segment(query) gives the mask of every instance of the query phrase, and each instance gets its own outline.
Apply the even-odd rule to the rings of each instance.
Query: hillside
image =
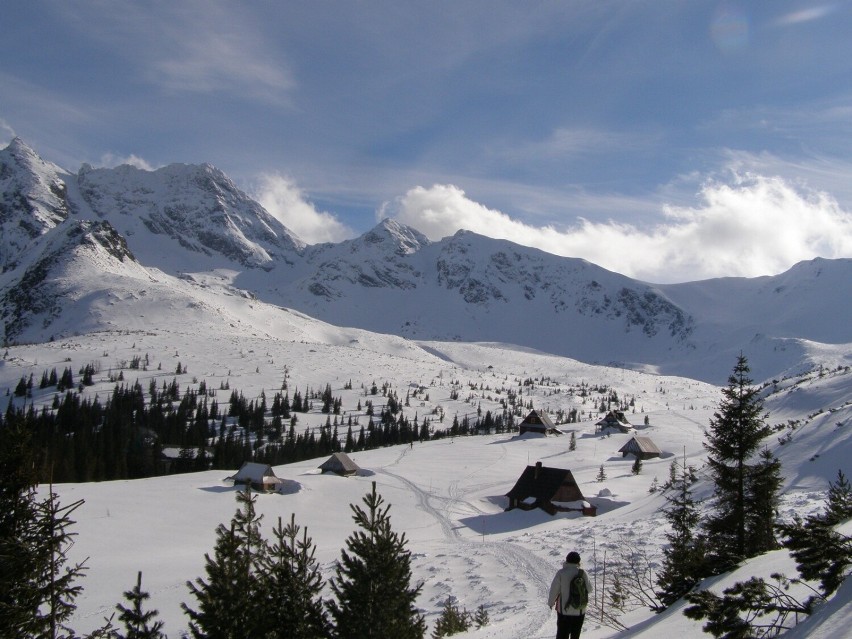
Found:
[[[36,378],[45,368],[99,364],[98,381],[82,393],[105,398],[114,386],[108,376],[122,370],[129,381],[165,383],[175,378],[184,391],[205,381],[212,390],[225,381],[251,398],[278,388],[286,375],[292,388],[320,388],[328,382],[343,401],[343,418],[368,419],[356,406],[374,382],[402,395],[419,390],[404,412],[421,417],[444,415],[445,422],[484,410],[499,410],[508,390],[521,392],[526,400],[552,413],[576,406],[582,421],[562,427],[576,430],[577,450],[568,451],[568,437],[470,436],[360,452],[352,456],[365,472],[347,479],[318,474],[319,459],[276,467],[276,474],[298,484],[298,492],[258,497],[267,534],[278,517],[293,514],[314,539],[324,575],[330,575],[344,540],[353,530],[348,504],[359,502],[374,480],[391,506],[392,524],[410,539],[415,579],[425,584],[418,603],[433,624],[444,598],[453,594],[469,611],[485,604],[492,622],[486,629],[460,636],[505,639],[551,636],[555,618],[543,602],[550,579],[568,549],[578,549],[587,568],[602,577],[603,564],[626,549],[658,554],[666,525],[660,511],[665,497],[648,491],[655,478],[662,483],[675,456],[701,467],[703,432],[719,398],[719,388],[699,381],[585,364],[578,361],[501,344],[414,341],[352,329],[343,329],[236,294],[203,279],[190,287],[196,297],[191,309],[176,304],[150,304],[135,325],[130,318],[147,303],[143,298],[114,304],[112,320],[126,327],[40,344],[8,347],[0,364],[0,386],[9,389],[31,372]],[[82,497],[87,503],[78,512],[73,557],[88,560],[89,569],[74,625],[78,629],[94,628],[109,612],[140,571],[171,637],[177,636],[187,623],[179,604],[190,601],[184,582],[202,573],[204,553],[211,551],[216,524],[228,521],[235,510],[234,489],[224,479],[232,471],[210,471],[142,480],[60,485],[57,489],[65,503]],[[778,437],[769,442],[784,463],[783,517],[818,509],[828,483],[852,453],[852,373],[844,368],[784,379],[766,388],[769,423],[779,425]],[[598,517],[505,510],[507,493],[528,463],[571,468],[587,500],[598,507]],[[631,475],[631,462],[616,451],[630,436],[595,434],[598,396],[581,397],[581,386],[614,390],[622,397],[635,399],[629,419],[664,450],[664,458],[647,461],[640,476]],[[657,618],[638,608],[621,617],[633,636],[698,636],[698,626],[673,610]],[[742,574],[793,568],[783,554],[751,561]],[[616,630],[589,617],[585,637],[615,637]],[[300,427],[319,426],[329,418],[317,411],[300,416]],[[152,362],[148,370],[128,370],[128,361],[146,354]],[[35,405],[50,402],[54,391],[33,391]],[[838,619],[851,614],[849,602],[830,608]],[[187,374],[173,374],[177,359],[189,368]],[[606,482],[595,480],[601,464],[607,469]],[[224,404],[230,391],[213,391]]]
[[[393,220],[385,220],[360,237],[337,244],[306,245],[213,166],[173,164],[151,172],[124,165],[111,170],[83,166],[76,174],[46,162],[17,138],[0,152],[0,258],[5,268],[0,280],[0,311],[4,343],[30,343],[120,327],[125,319],[135,326],[145,305],[183,304],[195,315],[199,288],[224,295],[211,309],[227,308],[231,295],[297,310],[337,326],[347,326],[419,340],[505,343],[593,363],[723,383],[736,353],[751,352],[756,379],[767,379],[845,364],[852,340],[852,326],[836,319],[846,315],[852,294],[852,260],[813,260],[776,276],[750,279],[728,278],[665,286],[636,281],[579,259],[566,258],[463,231],[435,243]],[[56,250],[73,238],[90,237],[94,228],[104,241],[87,241],[85,264],[78,249]]]

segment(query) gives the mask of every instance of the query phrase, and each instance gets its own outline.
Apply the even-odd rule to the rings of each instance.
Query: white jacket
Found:
[[[581,608],[572,607],[567,604],[570,590],[570,584],[572,580],[577,574],[580,569],[579,565],[564,562],[562,568],[556,573],[551,584],[548,597],[548,606],[552,608],[558,599],[563,609],[558,611],[561,615],[577,616],[585,613],[585,607]],[[587,572],[583,570],[583,575],[585,579],[587,591],[591,596],[592,588],[591,583]]]

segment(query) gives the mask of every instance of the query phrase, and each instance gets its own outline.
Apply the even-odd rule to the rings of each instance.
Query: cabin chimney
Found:
[[[536,481],[539,477],[541,471],[542,465],[542,461],[537,461],[535,467],[534,478]]]

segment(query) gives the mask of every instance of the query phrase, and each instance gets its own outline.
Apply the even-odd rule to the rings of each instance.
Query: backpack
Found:
[[[566,607],[572,607],[578,609],[582,609],[586,607],[588,603],[588,592],[584,572],[581,568],[570,582],[569,589],[568,598],[566,603]]]

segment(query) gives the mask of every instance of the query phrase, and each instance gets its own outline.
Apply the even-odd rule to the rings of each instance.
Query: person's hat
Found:
[[[579,564],[581,561],[580,555],[575,551],[573,551],[567,554],[566,561],[568,563],[575,564]]]

